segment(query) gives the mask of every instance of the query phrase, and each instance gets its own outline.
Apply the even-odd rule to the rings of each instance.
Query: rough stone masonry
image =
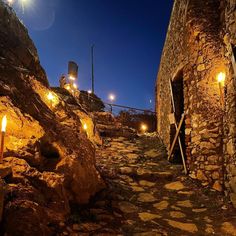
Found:
[[[191,177],[200,180],[204,186],[209,185],[213,188],[219,191],[225,191],[229,196],[236,208],[236,87],[236,69],[235,58],[236,54],[235,50],[236,42],[236,0],[175,0],[157,77],[156,92],[156,107],[158,123],[158,131],[168,149],[172,143],[175,132],[175,128],[170,124],[169,115],[173,113],[171,93],[170,87],[172,87],[175,107],[176,120],[179,121],[182,113],[185,112],[185,117],[181,136],[183,144],[188,170]],[[226,76],[224,86],[220,87],[216,77],[220,73],[224,73]]]

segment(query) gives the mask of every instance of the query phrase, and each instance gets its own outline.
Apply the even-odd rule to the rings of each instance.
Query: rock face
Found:
[[[91,118],[81,108],[78,103],[73,106],[64,101],[60,94],[50,89],[45,73],[40,64],[36,49],[32,41],[29,37],[26,29],[18,19],[13,11],[0,0],[0,94],[0,118],[7,115],[7,129],[5,143],[4,163],[0,168],[0,174],[2,168],[9,168],[13,170],[3,176],[6,182],[6,189],[3,218],[3,231],[9,235],[24,235],[51,235],[54,231],[57,223],[66,218],[70,211],[69,203],[83,204],[88,202],[91,196],[103,188],[104,184],[95,166],[95,150],[94,145],[100,142],[100,138],[96,132]],[[2,208],[2,185],[0,181],[0,216]],[[89,130],[85,131],[82,126],[84,121],[88,122]],[[49,101],[47,97],[50,91],[53,95],[53,100]]]
[[[4,196],[4,187],[3,182],[0,178],[0,223],[2,219],[3,206]]]
[[[105,106],[101,99],[94,94],[90,93],[90,94],[86,91],[81,90],[80,93],[79,99],[79,103],[87,110],[85,111],[94,112],[99,112],[104,110]]]
[[[219,191],[223,191],[223,183],[231,191],[231,196],[235,196],[234,186],[236,186],[233,171],[232,171],[236,165],[235,161],[236,139],[235,118],[236,111],[235,96],[236,94],[234,77],[236,72],[235,57],[236,57],[235,48],[236,43],[235,38],[235,9],[236,4],[235,1],[211,0],[192,0],[188,1],[176,0],[174,4],[173,10],[168,31],[157,78],[157,103],[156,107],[159,133],[168,148],[172,142],[175,129],[169,119],[172,112],[172,100],[170,88],[170,80],[172,86],[176,117],[179,122],[182,113],[185,112],[185,117],[181,135],[182,142],[184,145],[188,168],[191,177],[200,180],[204,185],[209,185]],[[224,73],[226,77],[225,83],[221,83],[220,88],[217,78],[220,73]],[[227,166],[227,173],[225,171],[225,166]]]

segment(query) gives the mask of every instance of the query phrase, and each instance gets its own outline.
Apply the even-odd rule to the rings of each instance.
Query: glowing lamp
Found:
[[[75,81],[75,77],[74,77],[70,75],[69,78],[70,80]]]
[[[84,130],[87,130],[88,128],[87,124],[84,124],[83,127]]]
[[[148,128],[146,124],[142,124],[141,126],[141,130],[144,132],[146,132]]]
[[[88,90],[88,94],[91,94],[93,92],[90,90]]]
[[[110,94],[109,96],[109,100],[112,101],[116,100],[115,99],[115,95],[114,94]]]
[[[77,89],[79,87],[74,83],[73,85],[74,89]]]
[[[7,119],[6,115],[2,118],[1,133],[1,139],[0,154],[0,163],[4,162],[3,161],[4,146],[5,138],[6,129],[7,123]]]

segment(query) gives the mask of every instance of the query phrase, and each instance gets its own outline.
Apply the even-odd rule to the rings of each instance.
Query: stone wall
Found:
[[[180,72],[183,76],[184,92],[185,132],[185,154],[190,177],[201,180],[203,185],[210,185],[215,189],[221,191],[223,183],[223,120],[224,108],[220,98],[220,90],[216,77],[219,72],[229,73],[226,66],[227,60],[225,57],[225,48],[222,35],[222,26],[220,4],[220,0],[176,0],[174,4],[173,10],[168,31],[157,78],[157,107],[158,131],[167,147],[170,147],[170,123],[168,117],[172,110],[169,80],[174,81],[178,79]]]
[[[232,59],[233,55],[231,45],[236,46],[236,0],[227,0],[222,2],[222,20],[224,23],[224,40],[226,48],[225,56],[227,57],[228,61],[229,74],[226,81],[226,86],[225,90],[226,94],[225,114],[224,122],[225,126],[224,135],[225,133],[224,146],[224,154],[226,170],[225,181],[225,185],[230,195],[231,200],[236,208],[236,151],[235,153],[236,147],[236,79],[235,81],[236,72],[233,66],[235,66],[235,62],[232,63]]]

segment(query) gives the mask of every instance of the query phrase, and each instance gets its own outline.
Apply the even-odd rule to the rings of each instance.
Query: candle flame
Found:
[[[6,114],[2,119],[2,130],[0,131],[5,132],[6,132],[7,120]]]
[[[226,76],[226,74],[222,72],[220,72],[217,76],[218,83],[224,83]]]
[[[53,94],[50,92],[49,92],[47,96],[47,97],[49,100],[53,100],[54,98]]]

